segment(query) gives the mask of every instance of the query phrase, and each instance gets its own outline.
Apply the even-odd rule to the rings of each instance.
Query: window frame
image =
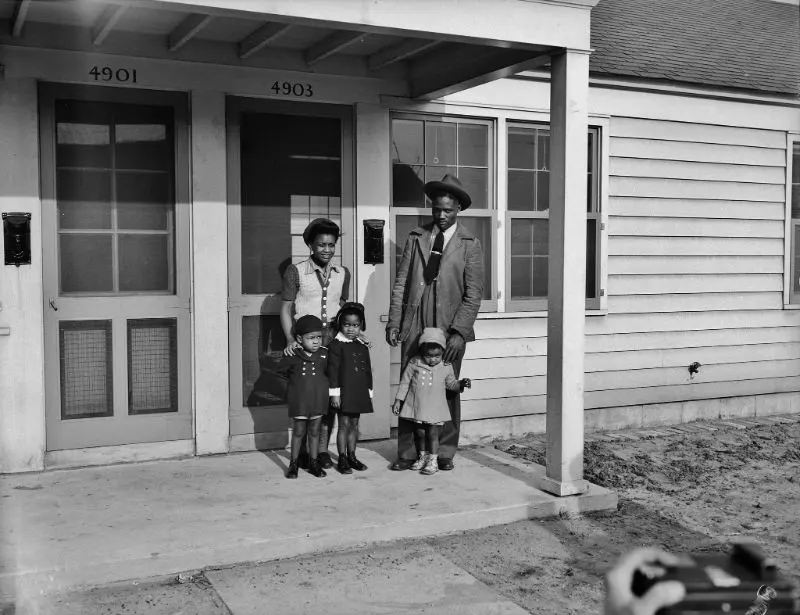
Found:
[[[594,146],[592,154],[593,172],[593,180],[591,184],[591,209],[586,212],[587,221],[591,219],[595,220],[595,297],[586,297],[586,310],[606,310],[606,265],[607,257],[605,235],[607,213],[607,187],[604,169],[604,158],[608,156],[608,135],[607,122],[600,122],[595,119],[590,119],[587,131],[594,135]],[[514,219],[542,219],[549,220],[549,208],[546,212],[509,210],[507,194],[509,165],[506,153],[503,172],[506,195],[501,210],[502,218],[505,229],[504,235],[505,243],[504,258],[505,280],[504,289],[506,293],[505,308],[507,312],[546,312],[548,308],[548,297],[516,299],[511,296],[511,230]],[[549,119],[528,119],[508,118],[503,127],[505,148],[507,153],[509,130],[513,128],[545,128],[549,130]]]
[[[794,281],[800,277],[800,270],[797,266],[798,256],[800,256],[800,242],[798,238],[800,231],[800,217],[792,218],[792,199],[794,190],[800,190],[800,183],[794,185],[792,178],[795,161],[795,148],[799,149],[796,163],[800,165],[800,132],[787,132],[786,161],[785,236],[784,290],[784,307],[791,309],[800,309],[800,286],[796,291]]]
[[[389,138],[391,144],[393,120],[416,120],[449,123],[467,123],[488,126],[487,150],[487,189],[488,201],[485,208],[470,208],[465,212],[459,214],[459,218],[488,218],[493,241],[490,250],[491,285],[489,296],[481,301],[480,312],[496,312],[498,308],[498,293],[497,240],[498,232],[497,165],[496,144],[498,128],[496,118],[446,113],[391,110],[389,121]],[[393,173],[390,168],[389,212],[392,242],[395,252],[391,254],[391,280],[395,280],[397,264],[396,252],[403,249],[401,242],[405,242],[405,237],[396,237],[398,217],[431,216],[431,207],[395,207],[392,202],[394,192],[393,181]],[[390,164],[394,167],[394,162],[390,160]]]

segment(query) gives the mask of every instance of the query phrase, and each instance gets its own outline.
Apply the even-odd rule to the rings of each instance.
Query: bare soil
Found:
[[[534,615],[599,613],[602,600],[602,576],[621,554],[638,545],[657,545],[674,552],[723,552],[732,539],[755,538],[777,561],[782,570],[800,584],[800,422],[756,425],[742,421],[686,424],[664,435],[641,430],[589,436],[585,449],[585,473],[591,482],[617,490],[620,503],[617,512],[526,521],[480,530],[398,543],[378,549],[399,549],[410,558],[424,546],[434,550]],[[114,585],[54,598],[40,613],[178,613],[209,614],[231,613],[201,572],[178,583],[175,578]],[[538,463],[544,463],[544,446],[539,436],[496,442],[496,448]],[[336,562],[337,554],[260,565],[265,583],[275,566],[297,566],[305,574],[323,574]],[[345,555],[361,559],[368,566],[376,549],[362,549]]]

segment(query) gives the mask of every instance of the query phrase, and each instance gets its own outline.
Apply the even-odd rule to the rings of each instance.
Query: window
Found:
[[[790,295],[790,301],[794,304],[800,303],[800,137],[790,142],[791,146],[791,179],[789,187],[790,211],[790,225],[791,259],[790,268],[791,272]]]
[[[497,308],[492,299],[496,296],[492,263],[494,229],[496,228],[496,209],[494,199],[493,125],[491,121],[449,117],[396,115],[392,120],[392,219],[398,259],[402,251],[404,240],[410,230],[430,221],[430,202],[424,194],[424,183],[440,179],[446,174],[456,175],[472,198],[472,206],[458,217],[458,222],[479,239],[483,247],[485,275],[483,311]]]
[[[547,125],[510,123],[507,127],[507,186],[506,227],[507,255],[506,267],[508,306],[509,310],[542,310],[547,308],[548,280],[549,187],[550,132]],[[598,252],[601,227],[598,184],[599,154],[599,130],[591,127],[588,134],[586,291],[587,307],[599,307],[599,263]]]

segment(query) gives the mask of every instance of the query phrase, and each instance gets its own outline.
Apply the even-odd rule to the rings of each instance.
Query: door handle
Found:
[[[49,300],[49,304],[51,308],[55,311],[58,311],[58,307],[57,307],[55,298],[54,297],[50,297]]]

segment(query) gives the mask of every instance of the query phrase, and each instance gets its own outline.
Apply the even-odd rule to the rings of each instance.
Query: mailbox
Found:
[[[363,221],[364,227],[364,264],[380,264],[384,263],[384,231],[385,221],[377,219],[367,219]]]
[[[14,212],[2,213],[4,244],[5,265],[14,265],[18,267],[22,264],[31,264],[30,222],[32,213]]]

